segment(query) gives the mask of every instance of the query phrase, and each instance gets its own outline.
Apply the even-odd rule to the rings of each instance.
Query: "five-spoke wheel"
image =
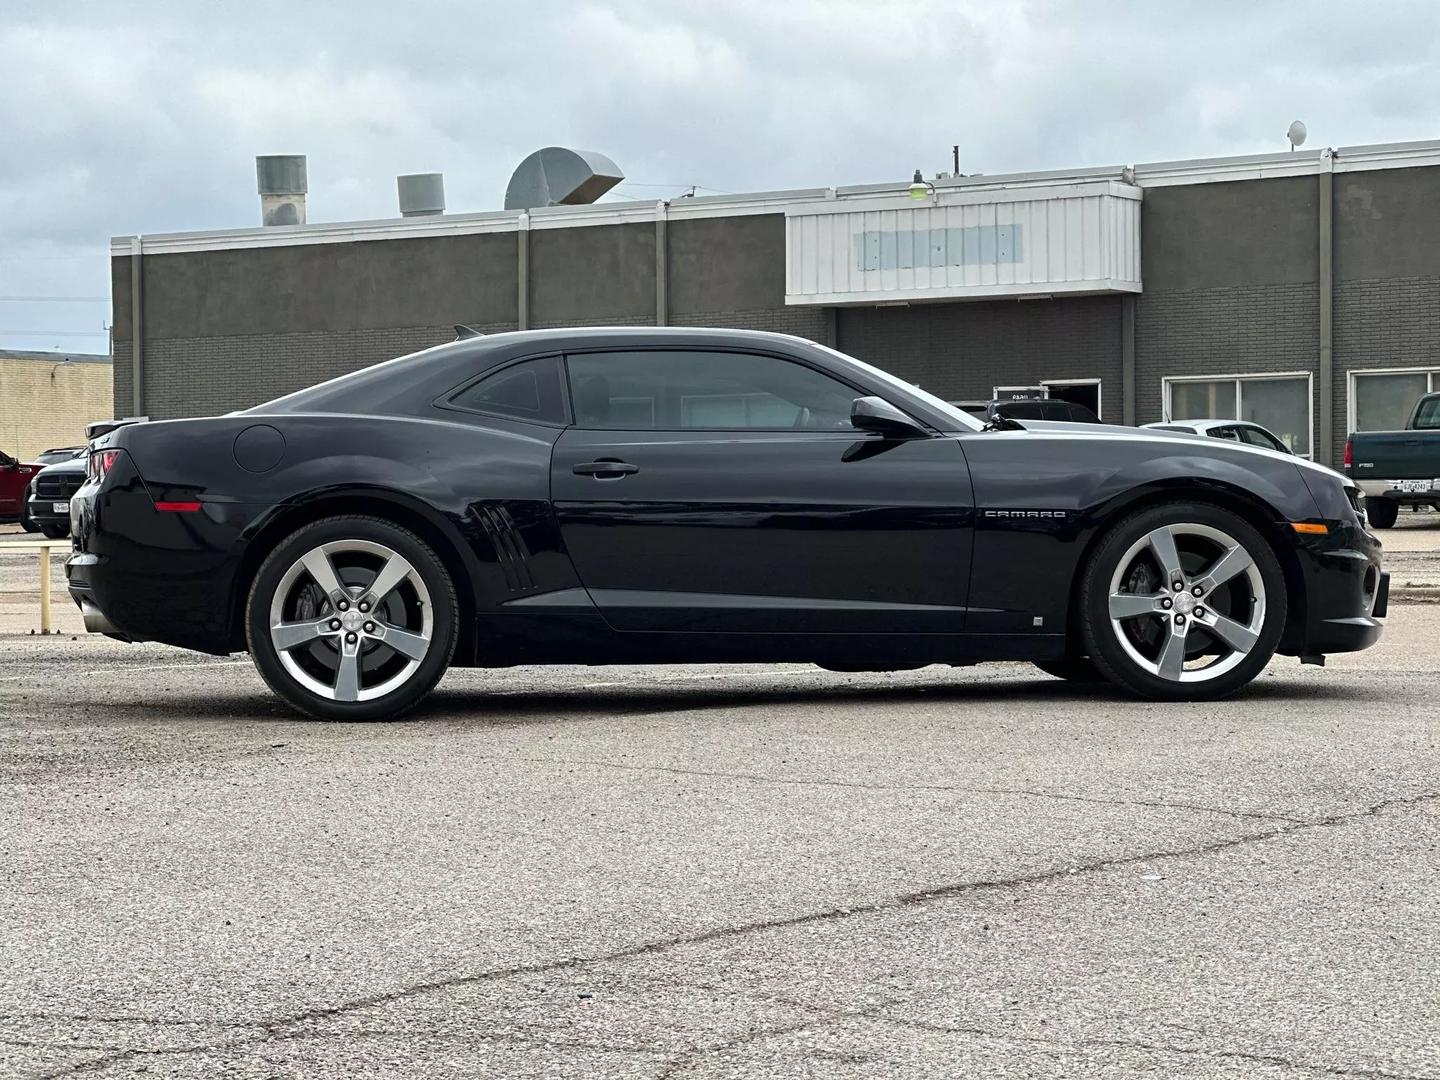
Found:
[[[389,523],[367,518],[332,518],[306,527],[282,543],[262,567],[252,590],[247,626],[252,654],[264,678],[294,705],[323,718],[371,719],[398,714],[428,692],[448,664],[454,643],[455,603],[452,586],[442,564],[417,536]]]
[[[1273,655],[1283,626],[1285,604],[1282,574],[1272,548],[1254,528],[1230,511],[1206,504],[1172,504],[1151,509],[1118,525],[1102,542],[1082,584],[1082,629],[1092,661],[1112,680],[1146,696],[1163,698],[1222,697],[1250,681]]]

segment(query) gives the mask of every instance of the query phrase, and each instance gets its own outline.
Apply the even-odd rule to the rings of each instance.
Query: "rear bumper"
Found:
[[[1429,492],[1406,492],[1398,490],[1390,480],[1360,480],[1356,482],[1368,499],[1388,499],[1408,504],[1412,503],[1440,505],[1440,490],[1433,490]]]

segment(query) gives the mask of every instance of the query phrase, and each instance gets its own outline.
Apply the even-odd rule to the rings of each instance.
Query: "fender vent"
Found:
[[[477,506],[477,514],[484,529],[493,546],[508,589],[512,592],[522,592],[535,588],[535,581],[530,566],[530,552],[508,509],[503,504],[484,503]]]

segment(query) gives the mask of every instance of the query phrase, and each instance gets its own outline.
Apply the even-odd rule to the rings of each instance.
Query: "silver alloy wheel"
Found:
[[[271,641],[284,668],[300,685],[317,695],[338,702],[370,701],[392,693],[412,676],[429,651],[434,628],[430,596],[420,573],[399,552],[373,541],[350,539],[324,543],[297,559],[280,580],[273,595],[269,619]]]
[[[1198,523],[1181,523],[1159,527],[1137,540],[1120,560],[1109,584],[1108,609],[1113,633],[1130,658],[1148,673],[1172,682],[1202,682],[1218,677],[1243,662],[1257,644],[1264,624],[1266,593],[1258,565],[1243,545],[1221,530]],[[1137,572],[1149,573],[1152,567],[1161,575],[1154,592],[1127,591]],[[1142,651],[1136,639],[1154,635],[1153,628],[1160,630],[1153,656]],[[1126,632],[1133,619],[1151,622],[1131,624],[1139,633]]]

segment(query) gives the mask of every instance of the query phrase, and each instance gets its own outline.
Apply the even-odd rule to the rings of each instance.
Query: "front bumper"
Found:
[[[36,497],[32,497],[26,507],[29,518],[38,524],[53,526],[62,526],[68,529],[70,522],[69,504],[68,500],[57,499],[43,499]],[[66,506],[64,512],[57,512],[54,508],[62,503]]]
[[[1381,545],[1375,537],[1357,524],[1332,521],[1330,535],[1301,545],[1299,553],[1306,582],[1303,641],[1291,641],[1284,651],[1309,656],[1362,650],[1378,643],[1383,631],[1382,621],[1388,610],[1389,575],[1381,569]]]

